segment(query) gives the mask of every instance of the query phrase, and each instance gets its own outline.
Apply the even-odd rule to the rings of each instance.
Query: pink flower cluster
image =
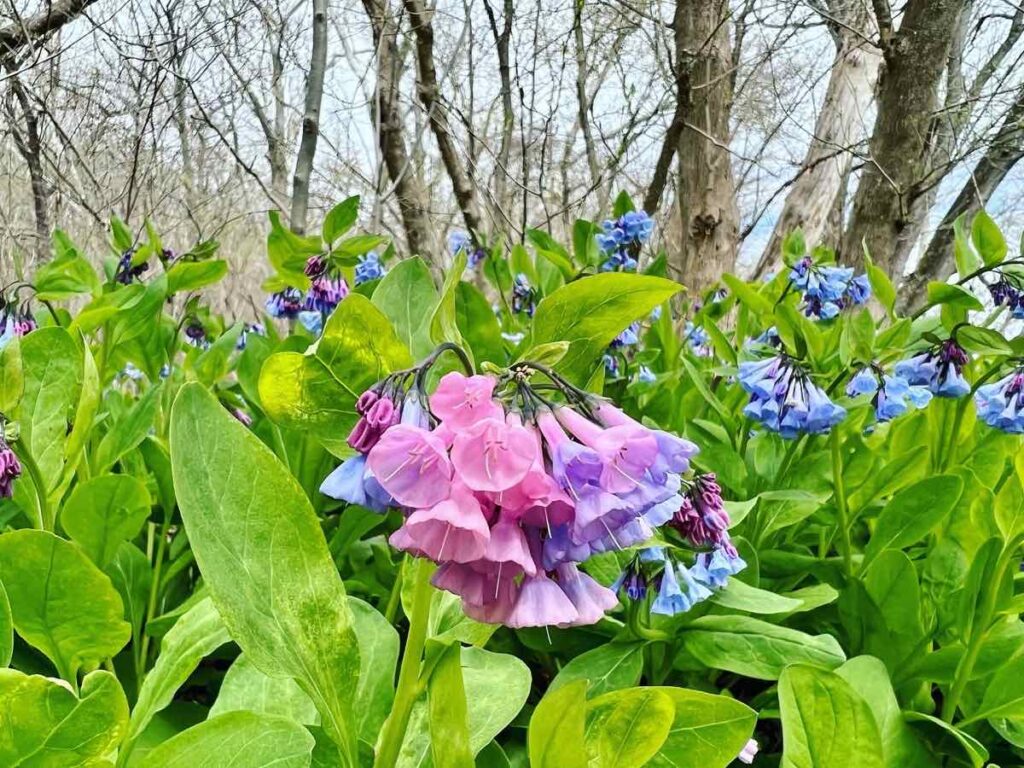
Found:
[[[348,441],[357,452],[326,479],[321,489],[327,495],[380,510],[397,505],[405,514],[405,522],[389,539],[395,547],[439,564],[433,584],[461,596],[466,614],[477,620],[517,627],[594,624],[617,603],[616,595],[576,567],[593,553],[625,548],[649,540],[654,528],[670,520],[681,507],[681,478],[697,448],[692,443],[664,432],[649,429],[606,402],[575,390],[567,405],[555,405],[530,392],[528,385],[511,386],[519,405],[514,409],[494,392],[510,382],[507,378],[447,373],[427,400],[416,386],[407,392],[386,382],[363,395],[356,406],[361,416]]]
[[[22,469],[18,458],[2,437],[2,417],[0,417],[0,498],[10,498],[13,494],[13,481],[21,475]]]

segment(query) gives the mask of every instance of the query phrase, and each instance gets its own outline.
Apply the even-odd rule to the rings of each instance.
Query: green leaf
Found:
[[[356,195],[348,198],[337,204],[329,211],[322,224],[322,236],[325,243],[330,244],[346,233],[355,223],[358,217],[359,211],[360,197]]]
[[[120,546],[111,561],[104,569],[121,598],[124,608],[124,617],[133,627],[133,641],[137,641],[140,635],[152,583],[153,574],[149,558],[136,546],[129,542],[124,542]]]
[[[988,683],[981,703],[976,712],[971,712],[969,720],[973,722],[983,719],[1012,718],[1024,718],[1024,655],[1018,655],[999,667]]]
[[[398,336],[417,360],[426,357],[434,347],[430,337],[430,319],[432,311],[438,300],[438,293],[428,267],[420,257],[402,260],[386,274],[374,292],[372,302],[390,321]]]
[[[364,255],[388,242],[388,238],[380,235],[357,235],[346,238],[334,246],[329,255],[332,262],[338,266],[353,266],[358,263],[358,257]]]
[[[316,704],[325,728],[349,764],[355,761],[356,730],[351,709],[351,693],[358,683],[358,650],[342,582],[332,561],[319,522],[299,484],[262,442],[228,413],[211,394],[197,384],[186,384],[180,391],[171,413],[171,456],[181,513],[196,560],[231,636],[260,670],[269,675],[293,677]]]
[[[576,269],[567,250],[548,233],[537,229],[527,229],[526,236],[538,254],[556,267],[567,282],[571,280],[576,273]]]
[[[856,766],[860,768],[884,768],[879,730],[870,708],[842,677],[832,672],[801,664],[788,667],[779,678],[779,698],[783,729],[783,768],[818,768],[822,766]]]
[[[13,652],[14,632],[13,619],[9,600],[2,582],[0,582],[0,667],[6,667],[10,664]]]
[[[119,254],[132,248],[136,240],[127,226],[117,215],[112,215],[110,219],[110,225],[114,249]]]
[[[178,619],[162,640],[160,653],[155,664],[145,678],[132,713],[124,749],[129,751],[157,713],[170,704],[176,692],[196,669],[203,658],[230,640],[227,630],[211,598],[204,598]]]
[[[612,216],[617,219],[626,213],[635,210],[635,206],[631,197],[627,191],[621,190],[613,202]]]
[[[982,355],[1013,355],[1014,351],[1003,335],[994,329],[971,326],[964,326],[957,331],[957,340],[967,351]]]
[[[766,614],[787,613],[799,610],[802,605],[801,601],[748,585],[736,579],[730,579],[725,588],[716,591],[712,598],[712,602],[723,607],[734,610],[757,614]]]
[[[566,684],[556,689],[550,688],[534,710],[530,720],[527,737],[529,757],[531,768],[587,768],[584,740],[587,682],[581,679]]]
[[[140,532],[148,517],[150,510],[150,497],[145,485],[131,475],[106,475],[92,478],[76,486],[65,503],[61,516],[61,524],[71,539],[77,542],[94,563],[102,569],[113,559],[121,543],[132,539]]]
[[[358,642],[360,663],[359,680],[355,698],[356,719],[360,738],[369,743],[373,743],[390,710],[394,697],[394,683],[399,654],[399,634],[381,613],[362,600],[349,596],[348,603],[352,613],[354,632]]]
[[[1000,264],[1006,257],[1008,249],[1006,241],[1001,231],[994,221],[983,209],[973,218],[971,230],[972,241],[985,266]]]
[[[62,469],[69,422],[74,415],[80,392],[82,379],[82,352],[67,331],[59,327],[44,327],[21,338],[21,349],[24,377],[24,392],[19,409],[20,439],[28,448],[40,471],[43,481],[49,486],[42,492],[47,492],[58,484]]]
[[[484,295],[473,285],[467,282],[460,282],[457,287],[456,299],[457,324],[461,336],[470,348],[474,359],[479,364],[485,361],[503,365],[507,359],[501,334],[501,327],[493,310]]]
[[[165,741],[147,754],[146,765],[155,768],[220,768],[225,765],[225,757],[229,755],[231,768],[308,768],[315,742],[313,736],[302,726],[287,718],[246,712],[230,712],[194,726]]]
[[[684,651],[706,666],[762,680],[776,680],[787,665],[805,662],[828,668],[837,667],[845,661],[845,656],[838,642],[830,635],[809,635],[796,630],[741,616],[704,616],[695,620],[680,633]]]
[[[456,255],[453,265],[447,273],[440,294],[438,302],[431,316],[429,325],[431,341],[435,344],[439,344],[443,342],[450,342],[461,345],[462,339],[457,324],[456,295],[457,287],[465,270],[467,257],[464,248]]]
[[[209,718],[217,717],[228,712],[241,711],[250,711],[255,713],[285,717],[304,725],[315,725],[318,721],[316,708],[310,699],[292,679],[269,677],[255,667],[243,652],[232,664],[225,675],[215,702],[209,713]]]
[[[722,280],[729,288],[732,293],[736,296],[740,303],[747,307],[760,316],[767,317],[773,314],[774,308],[771,302],[747,283],[731,274],[722,275]]]
[[[675,709],[672,698],[660,689],[645,687],[612,692],[592,700],[588,708],[585,738],[591,766],[602,768],[638,768],[648,763],[658,752],[666,740],[674,721]]]
[[[20,337],[15,336],[0,351],[0,411],[10,416],[14,415],[15,411],[23,396],[25,386],[21,348]]]
[[[732,763],[751,737],[757,718],[756,712],[733,698],[699,691],[673,687],[658,687],[652,689],[666,694],[673,702],[675,709],[674,719],[665,742],[658,753],[647,765],[651,768],[724,768]]]
[[[467,703],[460,660],[461,647],[458,643],[444,647],[439,651],[441,655],[430,677],[427,693],[428,699],[430,735],[432,757],[435,768],[471,768],[474,764],[473,755],[470,749],[467,719]]]
[[[273,420],[286,427],[311,432],[330,450],[345,451],[344,439],[356,422],[355,402],[364,391],[391,372],[412,365],[412,359],[384,314],[365,297],[351,293],[330,316],[314,352],[303,355],[293,352],[279,352],[268,357],[259,376],[259,395],[264,412]]]
[[[588,266],[598,266],[601,258],[600,250],[597,245],[596,235],[602,231],[599,225],[590,221],[579,219],[574,222],[573,231],[573,249],[576,262]]]
[[[975,737],[936,717],[915,711],[905,711],[904,716],[905,720],[928,732],[925,740],[938,752],[948,754],[952,751],[949,747],[954,747],[972,768],[983,768],[987,763],[989,756],[988,750]]]
[[[952,307],[967,310],[981,310],[985,307],[974,295],[962,287],[950,284],[932,281],[927,284],[927,294],[929,305],[948,305]]]
[[[886,549],[901,549],[917,542],[948,515],[957,503],[963,490],[963,481],[958,477],[950,475],[937,475],[922,480],[896,493],[886,505],[880,514],[873,534],[865,549],[863,569]]]
[[[557,691],[561,687],[579,680],[589,680],[589,695],[594,696],[637,685],[641,676],[643,664],[642,645],[635,643],[607,643],[580,654],[567,663],[559,672],[549,687],[549,692]]]
[[[131,410],[115,422],[101,441],[96,452],[95,461],[96,468],[100,471],[107,470],[129,451],[138,446],[152,429],[161,400],[162,386],[158,384],[146,391],[144,395],[132,405]]]
[[[83,294],[97,295],[100,290],[100,281],[95,271],[88,261],[73,248],[65,251],[54,259],[39,266],[33,278],[33,283],[36,289],[35,298],[40,301],[59,301]],[[53,237],[57,239],[57,232]]]
[[[66,680],[72,681],[81,667],[114,657],[128,640],[131,628],[123,619],[123,607],[119,596],[107,576],[94,565],[77,546],[48,532],[27,529],[0,534],[0,577],[7,591],[15,628],[20,636],[47,656]]]
[[[304,290],[308,288],[310,281],[304,273],[305,264],[310,256],[321,254],[322,244],[319,237],[306,237],[298,235],[283,225],[279,211],[270,211],[268,215],[271,227],[267,237],[267,248],[268,258],[279,274],[290,284]]]
[[[85,676],[79,697],[66,687],[48,678],[35,675],[30,676],[14,669],[1,669],[0,677],[0,764],[7,766],[44,766],[48,768],[72,768],[103,765],[102,759],[118,746],[124,734],[128,716],[128,706],[123,692],[115,676],[106,671],[95,671]]]
[[[228,272],[228,264],[224,259],[198,262],[179,262],[170,267],[167,273],[167,291],[169,295],[181,292],[193,291],[220,281]]]
[[[895,318],[894,311],[896,296],[896,290],[887,274],[883,270],[872,263],[868,262],[866,265],[866,272],[874,295],[878,298],[879,302],[886,310],[890,318]]]
[[[662,278],[624,273],[605,273],[576,280],[558,289],[541,301],[536,310],[528,346],[559,341],[570,341],[569,351],[557,368],[575,383],[584,383],[612,340],[633,321],[643,318],[682,288],[677,283]]]
[[[953,223],[954,237],[954,257],[958,275],[962,279],[975,272],[982,264],[982,260],[974,250],[964,231],[964,224],[965,214],[961,214]],[[1004,243],[1004,255],[1005,253],[1005,241]]]

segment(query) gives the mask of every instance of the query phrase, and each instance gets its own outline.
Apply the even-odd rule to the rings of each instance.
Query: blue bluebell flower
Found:
[[[511,308],[514,313],[525,313],[532,318],[536,307],[536,292],[530,282],[528,277],[523,273],[517,273],[513,282]]]
[[[461,251],[465,251],[467,258],[467,267],[472,270],[487,256],[486,252],[482,247],[474,246],[473,241],[469,233],[462,231],[455,231],[449,235],[448,242],[450,252],[454,257]]]
[[[924,386],[934,395],[953,398],[965,396],[970,392],[970,386],[963,375],[963,368],[969,359],[964,349],[953,339],[949,339],[924,352],[897,363],[895,367],[895,375],[904,379],[912,386]]]
[[[712,356],[712,351],[710,335],[702,326],[695,326],[692,321],[687,321],[684,330],[684,338],[695,355],[699,357],[708,357]]]
[[[740,362],[738,378],[742,387],[751,394],[751,399],[743,411],[746,416],[789,440],[804,434],[826,434],[846,417],[845,409],[831,401],[825,392],[813,382],[807,372],[788,356],[781,355],[767,360]]]
[[[298,313],[298,320],[301,325],[314,336],[318,336],[322,333],[325,315],[321,311],[313,310],[303,310]]]
[[[185,330],[185,341],[192,346],[204,350],[210,348],[210,342],[207,336],[203,325],[197,321],[193,321],[186,325]]]
[[[123,285],[128,285],[136,280],[140,280],[142,275],[148,268],[148,261],[142,261],[137,264],[133,264],[137,249],[133,247],[123,252],[115,269],[114,280]]]
[[[717,548],[710,552],[701,553],[697,555],[695,564],[691,572],[696,580],[712,588],[723,588],[728,582],[729,577],[734,575],[746,568],[746,564],[733,547],[731,546]]]
[[[871,295],[870,283],[865,275],[855,276],[852,268],[834,266],[818,265],[808,256],[796,262],[789,274],[790,284],[803,293],[803,311],[807,316],[825,320],[834,319],[844,307],[864,304]]]
[[[1024,434],[1024,367],[1020,367],[995,383],[979,387],[974,397],[979,417],[990,426],[1010,434]]]
[[[620,361],[618,355],[613,353],[605,353],[602,358],[605,369],[608,376],[615,378],[620,375]]]
[[[707,586],[696,579],[684,565],[667,561],[659,577],[658,593],[651,606],[651,613],[663,615],[674,615],[688,611],[695,605],[711,597],[713,593]]]
[[[636,256],[642,244],[649,240],[654,228],[653,219],[644,211],[629,211],[615,220],[605,220],[602,224],[602,231],[596,237],[599,248],[607,257],[600,267],[600,271],[634,271],[637,267]]]
[[[642,364],[638,367],[637,376],[637,381],[644,383],[652,383],[656,381],[656,374],[647,366]]]
[[[615,337],[610,345],[613,349],[630,346],[634,346],[639,343],[640,338],[639,335],[641,327],[639,322],[633,322],[622,331],[619,335]]]
[[[845,293],[845,297],[851,305],[862,305],[866,303],[871,295],[871,286],[866,273],[852,278],[848,284]]]
[[[172,372],[172,368],[170,364],[165,364],[161,366],[159,373],[159,377],[162,379],[166,379],[170,376]]]
[[[354,279],[357,286],[370,281],[381,278],[388,272],[380,261],[380,256],[374,251],[372,251],[360,257],[354,269]]]
[[[932,397],[931,391],[922,385],[911,385],[903,376],[886,374],[876,366],[866,366],[858,371],[851,379],[846,388],[847,396],[854,397],[868,395],[875,408],[876,420],[880,422],[888,421],[904,414],[911,408],[921,408],[928,404]]]
[[[1000,272],[998,281],[987,286],[995,306],[1006,306],[1010,311],[1011,316],[1016,319],[1024,319],[1024,294],[1016,278],[1009,278]]]
[[[240,351],[245,349],[247,344],[249,334],[265,337],[267,335],[265,327],[260,323],[246,323],[243,327],[236,342],[236,350]]]
[[[325,316],[331,314],[340,302],[348,295],[349,287],[345,279],[332,268],[325,259],[319,256],[312,256],[307,261],[304,272],[311,280],[310,288],[307,292],[303,306],[303,310],[310,312],[318,312]]]
[[[283,290],[272,294],[267,299],[265,305],[267,313],[272,317],[279,319],[295,319],[303,307],[303,292],[293,287],[288,287]]]
[[[638,556],[634,556],[609,588],[617,594],[624,588],[629,599],[634,600],[643,600],[647,594],[648,582],[642,567],[643,560]]]

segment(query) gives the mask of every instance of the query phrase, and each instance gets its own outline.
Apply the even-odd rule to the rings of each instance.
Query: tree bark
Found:
[[[389,176],[394,187],[410,253],[429,257],[430,234],[427,194],[413,167],[406,145],[400,108],[401,61],[397,41],[397,25],[386,0],[363,0],[363,6],[371,22],[377,58],[376,83],[374,97],[374,120],[382,156]]]
[[[677,66],[688,67],[690,82],[687,110],[677,149],[678,166],[677,199],[682,227],[682,248],[677,252],[669,254],[669,268],[677,278],[698,292],[706,288],[734,265],[737,248],[739,217],[729,149],[729,119],[732,102],[729,26],[729,4],[724,0],[677,0],[674,25]]]
[[[43,172],[42,161],[42,144],[40,136],[38,115],[12,63],[8,62],[8,80],[12,92],[19,105],[22,115],[24,131],[14,125],[12,120],[11,131],[15,146],[25,162],[29,172],[32,195],[35,229],[35,251],[37,263],[46,261],[50,252],[50,226],[48,206],[49,189]],[[11,114],[13,119],[13,108]]]
[[[1021,89],[1003,121],[997,134],[973,170],[972,176],[965,183],[956,199],[950,206],[923,254],[914,272],[907,276],[900,291],[898,309],[904,312],[913,312],[925,303],[927,282],[934,280],[944,280],[955,268],[953,223],[963,214],[968,220],[982,209],[1011,170],[1024,156],[1024,89]]]
[[[327,59],[327,0],[313,0],[312,45],[310,69],[307,77],[301,139],[294,170],[290,222],[291,227],[295,232],[304,233],[307,223],[310,181],[319,133],[319,121]]]
[[[912,203],[926,174],[929,128],[937,102],[937,93],[964,0],[908,0],[898,32],[893,30],[886,0],[874,0],[884,60],[876,121],[869,145],[870,159],[864,167],[854,199],[852,216],[843,242],[842,255],[847,263],[857,265],[863,261],[862,242],[879,266],[891,272],[899,238],[910,220]]]
[[[502,127],[495,174],[495,191],[496,203],[500,209],[499,216],[495,217],[498,221],[507,220],[512,208],[512,200],[508,193],[508,179],[512,176],[509,168],[515,116],[513,108],[510,54],[510,44],[514,14],[514,0],[503,0],[503,24],[499,30],[494,12],[489,2],[485,0],[484,5],[495,42],[498,64],[502,110]]]
[[[882,56],[869,39],[872,29],[870,13],[861,0],[833,0],[828,5],[827,22],[836,45],[836,53],[824,99],[814,127],[813,135],[796,179],[787,195],[772,235],[754,270],[753,277],[761,277],[779,260],[782,240],[793,230],[801,228],[808,244],[838,245],[847,180],[854,156],[852,150],[866,136],[865,117],[870,109]]]
[[[20,48],[59,29],[65,24],[73,20],[97,0],[58,0],[59,2],[47,3],[45,9],[26,19],[21,19],[0,29],[0,59],[8,59],[17,53]]]
[[[410,17],[410,23],[415,36],[415,45],[417,64],[417,89],[420,100],[424,107],[443,162],[468,231],[475,243],[481,231],[481,218],[474,187],[463,165],[448,119],[446,106],[442,102],[434,61],[434,33],[431,21],[432,11],[428,11],[421,0],[404,0],[404,5]]]

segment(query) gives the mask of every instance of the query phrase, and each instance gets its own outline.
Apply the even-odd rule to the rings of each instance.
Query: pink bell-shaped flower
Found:
[[[368,455],[368,466],[379,483],[399,504],[413,508],[428,508],[448,498],[451,490],[452,468],[443,442],[430,432],[415,426],[399,424],[387,430]]]
[[[451,451],[451,459],[460,479],[473,490],[497,492],[509,489],[523,480],[533,465],[537,455],[537,445],[529,430],[521,426],[507,424],[501,420],[488,418],[479,422],[472,427],[456,434]]]
[[[467,429],[483,419],[503,419],[503,407],[491,398],[496,382],[493,377],[481,375],[466,376],[458,372],[449,372],[442,377],[435,391],[430,398],[430,405],[432,412],[450,428],[457,431]]]

